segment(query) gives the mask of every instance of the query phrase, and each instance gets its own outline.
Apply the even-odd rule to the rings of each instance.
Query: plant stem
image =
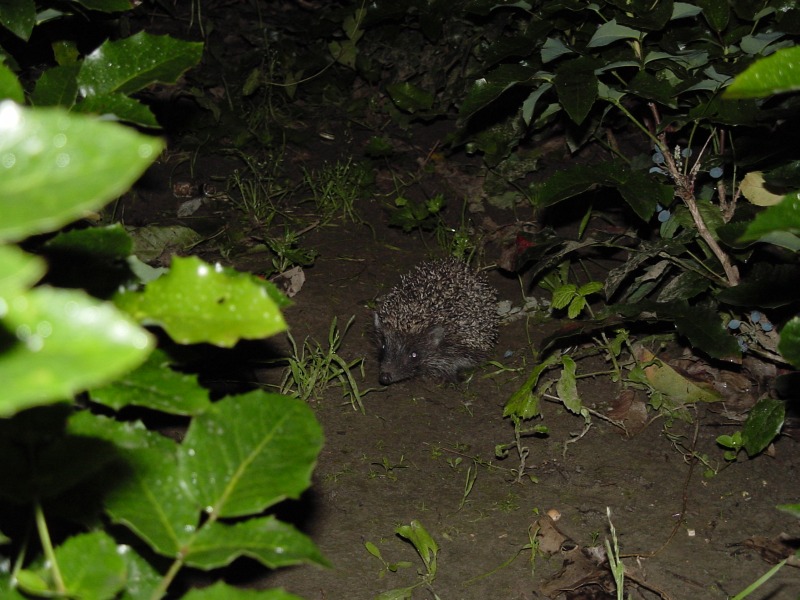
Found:
[[[49,563],[54,584],[56,588],[58,595],[66,595],[67,590],[57,562],[54,550],[40,502],[36,499],[34,507],[36,524],[46,561]]]

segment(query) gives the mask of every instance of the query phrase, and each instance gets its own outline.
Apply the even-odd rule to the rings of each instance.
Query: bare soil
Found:
[[[708,478],[690,450],[718,465],[724,462],[715,437],[742,428],[714,406],[698,408],[691,423],[654,418],[639,432],[630,436],[597,416],[582,438],[583,419],[568,413],[559,402],[546,402],[542,409],[548,436],[524,438],[530,453],[525,464],[536,481],[513,482],[521,460],[514,451],[502,461],[495,457],[495,446],[514,442],[513,425],[503,414],[504,403],[533,367],[530,346],[559,324],[552,316],[539,323],[517,320],[503,326],[494,358],[511,369],[500,373],[491,365],[478,371],[470,381],[453,387],[415,379],[383,388],[378,385],[376,352],[370,336],[371,302],[417,262],[442,252],[430,236],[389,228],[386,207],[393,174],[416,173],[448,132],[443,124],[414,124],[412,130],[380,132],[403,142],[391,170],[377,166],[375,196],[361,198],[355,208],[363,224],[337,220],[304,234],[300,245],[320,252],[312,267],[305,268],[306,282],[284,314],[298,343],[308,336],[325,345],[333,317],[341,325],[356,316],[339,352],[347,361],[364,356],[365,415],[354,409],[338,387],[329,388],[312,403],[327,438],[310,488],[300,500],[283,502],[278,513],[309,535],[334,566],[328,570],[303,565],[271,572],[251,561],[239,561],[229,570],[213,574],[252,588],[282,587],[309,600],[373,599],[382,592],[419,583],[423,565],[413,546],[395,534],[396,527],[418,520],[439,545],[438,567],[432,583],[415,588],[412,598],[453,600],[614,597],[606,566],[579,561],[574,551],[600,545],[611,536],[606,510],[610,511],[628,575],[626,598],[722,599],[735,595],[767,571],[775,561],[766,543],[784,533],[800,539],[798,521],[775,507],[800,501],[800,455],[796,438],[784,434],[768,455],[741,461]],[[154,168],[120,208],[126,225],[184,224],[202,231],[208,241],[194,250],[206,258],[260,274],[268,270],[270,255],[246,252],[258,230],[236,239],[228,235],[243,216],[231,203],[217,202],[189,218],[177,218],[176,182],[220,183],[242,164],[209,155],[172,131],[173,152]],[[359,156],[371,132],[321,109],[319,123],[305,122],[307,130],[333,133],[334,143],[314,135],[308,145],[286,145],[286,163],[311,167]],[[474,187],[479,161],[451,155],[425,174],[411,193],[422,199],[440,190],[453,200],[447,216],[457,225],[463,192]],[[267,346],[252,345],[243,350],[250,369],[213,374],[219,380],[265,385],[278,381],[280,370],[264,368],[262,360],[289,348],[282,338]],[[749,598],[756,600],[796,600],[800,595],[798,569],[787,566]],[[582,380],[579,387],[584,403],[602,414],[618,403],[619,388],[604,378]],[[560,514],[561,549],[548,557],[529,549],[543,515],[552,510]],[[488,273],[501,298],[520,304],[522,287],[516,278],[495,270]],[[366,550],[365,541],[376,545],[387,562],[412,564],[392,572]],[[523,206],[520,213],[491,214],[496,223],[511,223],[531,217]],[[488,245],[481,263],[491,266],[502,248]],[[580,213],[554,215],[563,225],[580,218]],[[192,148],[192,162],[182,161],[176,151]],[[485,224],[484,214],[469,214],[478,230]],[[564,147],[545,167],[556,170]],[[578,569],[558,575],[567,562]],[[219,19],[219,28],[236,19]],[[197,584],[210,576],[197,573]]]

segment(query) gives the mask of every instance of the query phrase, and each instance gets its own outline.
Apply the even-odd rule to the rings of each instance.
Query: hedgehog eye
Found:
[[[411,351],[409,355],[409,358],[416,360],[418,357],[418,353],[415,351]]]

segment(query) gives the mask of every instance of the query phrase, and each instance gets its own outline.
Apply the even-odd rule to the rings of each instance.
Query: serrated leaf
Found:
[[[577,290],[578,295],[585,297],[599,292],[603,290],[604,284],[598,281],[590,281],[580,286]]]
[[[227,566],[238,557],[247,556],[257,561],[271,569],[307,563],[323,566],[331,566],[311,540],[291,525],[278,521],[273,515],[261,518],[255,518],[229,525],[218,521],[210,525],[203,526],[186,549],[186,561],[187,565],[207,570]]]
[[[221,581],[219,581],[214,584],[201,589],[196,588],[192,589],[182,596],[182,600],[304,600],[298,596],[287,592],[281,589],[257,590],[252,590],[239,588],[228,585]]]
[[[587,44],[587,47],[594,48],[605,46],[621,39],[639,39],[644,36],[642,32],[617,23],[616,19],[612,19],[599,26]]]
[[[782,356],[796,368],[800,368],[800,317],[795,316],[788,322],[783,327],[780,332],[780,340],[778,348]]]
[[[174,257],[169,273],[149,283],[142,292],[124,291],[117,295],[115,302],[140,322],[160,325],[177,342],[183,344],[206,342],[225,347],[232,347],[239,339],[258,339],[270,336],[286,329],[285,321],[263,282],[259,282],[251,275],[222,268],[219,264],[212,266],[195,257]]]
[[[78,88],[76,79],[80,66],[76,64],[67,64],[52,67],[44,71],[36,82],[35,86],[31,95],[31,102],[36,106],[61,106],[65,108],[71,108],[74,104],[77,96]]]
[[[512,416],[521,419],[530,419],[540,415],[540,397],[533,393],[539,378],[544,371],[556,363],[559,359],[558,354],[551,354],[542,362],[534,367],[531,371],[526,382],[511,395],[504,406],[503,417],[507,417]]]
[[[586,301],[584,297],[575,295],[572,299],[568,306],[567,311],[567,317],[570,319],[576,319],[584,309],[586,305]]]
[[[16,0],[12,2],[4,2],[0,3],[0,23],[15,35],[23,40],[28,40],[34,27],[36,19],[36,6],[34,0]]]
[[[199,62],[203,49],[202,42],[188,42],[165,36],[152,35],[143,31],[124,39],[105,42],[85,58],[78,75],[78,83],[80,92],[84,97],[105,95],[117,92],[127,95],[140,90],[154,83],[174,84],[180,75]]]
[[[309,407],[297,399],[256,391],[244,395],[225,398],[194,419],[179,450],[181,479],[194,496],[196,505],[217,516],[232,517],[256,514],[286,498],[297,498],[309,485],[310,475],[322,444],[322,431]]]
[[[28,254],[13,246],[0,246],[0,305],[6,303],[13,297],[32,287],[44,274],[46,270],[45,263],[41,258]],[[0,319],[5,309],[0,308]]]
[[[566,284],[559,287],[553,291],[551,304],[553,308],[559,310],[567,307],[576,295],[577,286],[574,284]]]
[[[127,575],[125,562],[118,552],[116,542],[106,533],[101,530],[72,537],[55,549],[55,556],[62,574],[67,595],[80,598],[90,598],[100,600],[111,599],[124,587]],[[50,567],[42,570],[41,575],[46,576]]]
[[[579,396],[576,383],[576,362],[570,357],[565,355],[561,358],[563,367],[560,377],[556,384],[556,391],[559,398],[567,409],[574,414],[579,414],[583,407],[582,402]]]
[[[93,401],[118,411],[125,406],[136,405],[169,414],[192,416],[197,415],[207,409],[210,404],[208,392],[197,384],[197,376],[177,372],[170,368],[170,358],[162,351],[156,350],[149,357],[146,363],[137,369],[122,376],[107,386],[90,390],[90,396]]]
[[[56,230],[90,210],[96,210],[127,189],[159,154],[163,146],[162,142],[113,123],[100,122],[83,116],[71,115],[60,109],[34,109],[24,108],[5,100],[0,105],[0,153],[7,162],[0,183],[0,241],[16,241],[31,235]]]
[[[800,73],[796,67],[800,62],[800,45],[789,48],[780,49],[773,54],[757,61],[740,74],[723,93],[723,98],[758,98],[800,89]]]
[[[46,242],[45,249],[49,251],[58,251],[90,255],[94,258],[100,258],[111,261],[125,259],[131,254],[133,246],[131,238],[122,226],[117,224],[104,227],[91,227],[83,229],[75,229],[58,234]]]
[[[120,93],[110,93],[106,94],[88,96],[73,106],[72,110],[77,113],[92,114],[101,116],[107,119],[112,115],[118,120],[146,127],[159,128],[159,124],[149,107],[137,100]]]
[[[72,398],[75,393],[93,386],[102,385],[143,363],[153,346],[152,337],[111,304],[98,301],[79,291],[40,287],[17,296],[1,298],[6,304],[6,311],[0,323],[15,335],[0,357],[0,379],[3,383],[3,393],[0,399],[0,415],[7,416],[28,407]]]
[[[779,434],[785,419],[785,405],[783,401],[767,397],[760,400],[751,409],[742,431],[743,446],[750,457],[757,455],[765,449],[775,438]]]

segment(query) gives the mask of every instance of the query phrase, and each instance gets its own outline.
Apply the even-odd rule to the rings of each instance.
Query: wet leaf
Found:
[[[146,127],[158,128],[160,126],[150,108],[140,102],[121,93],[111,93],[107,94],[89,96],[72,106],[73,112],[92,114],[108,118],[111,115],[122,121]]]
[[[31,102],[36,106],[59,106],[70,109],[74,104],[77,97],[78,87],[76,78],[80,68],[78,64],[67,64],[52,67],[43,72],[37,81],[31,96]]]
[[[283,523],[272,516],[262,517],[231,524],[216,522],[209,526],[202,527],[187,549],[186,561],[188,565],[208,570],[229,565],[235,559],[242,556],[250,557],[271,569],[307,563],[323,566],[330,566],[311,539],[289,524]]]
[[[773,54],[757,61],[740,74],[724,92],[723,98],[757,98],[800,89],[800,70],[798,66],[800,62],[800,47],[795,47],[780,49]]]
[[[0,180],[0,241],[16,241],[37,233],[53,231],[83,215],[87,211],[96,210],[127,189],[159,154],[163,146],[162,142],[113,123],[100,122],[84,116],[72,115],[58,109],[32,109],[20,107],[8,100],[0,103],[0,153],[8,163]]]
[[[3,394],[0,400],[0,415],[7,416],[26,407],[68,399],[81,390],[106,383],[141,364],[150,353],[153,343],[150,335],[110,304],[98,301],[79,291],[40,287],[14,297],[1,297],[7,304],[7,311],[0,322],[6,330],[15,333],[0,358],[0,379],[3,383]]]
[[[151,35],[143,31],[124,39],[105,42],[85,58],[78,75],[79,90],[84,97],[105,95],[116,92],[127,95],[140,90],[154,83],[175,83],[182,73],[199,62],[204,45],[200,42],[189,42],[165,36]]]
[[[775,438],[779,434],[785,420],[785,405],[782,401],[771,398],[763,398],[751,409],[742,431],[743,446],[750,457],[757,455],[765,449]]]
[[[4,2],[0,3],[0,24],[1,24],[19,38],[27,41],[32,33],[36,20],[36,6],[34,0],[16,0],[12,2]]]
[[[219,264],[212,266],[195,257],[175,257],[169,273],[151,282],[140,292],[124,291],[117,295],[115,302],[140,322],[160,325],[177,342],[183,344],[206,342],[225,347],[232,347],[239,339],[261,339],[285,330],[286,325],[272,294],[279,294],[264,282],[256,280],[252,275],[221,268]]]
[[[322,432],[310,408],[297,399],[257,391],[222,400],[194,419],[180,448],[180,476],[195,497],[195,505],[216,516],[231,517],[256,514],[286,498],[297,498],[309,485],[311,472],[322,444]]]
[[[75,229],[57,234],[46,243],[44,247],[50,251],[58,251],[90,255],[95,259],[102,258],[109,261],[126,259],[132,252],[133,244],[131,238],[122,226],[117,224],[104,227],[93,227],[82,229]]]
[[[191,416],[199,414],[208,408],[210,402],[207,391],[198,385],[196,375],[180,373],[170,368],[170,359],[162,350],[156,350],[149,357],[146,363],[137,369],[122,376],[107,386],[90,390],[90,396],[93,401],[118,411],[125,406],[133,405],[147,408],[170,414]]]
[[[55,556],[63,575],[67,594],[74,597],[99,599],[112,598],[124,587],[127,575],[125,562],[119,554],[116,542],[106,533],[101,530],[72,537],[55,549]],[[43,569],[41,575],[46,576],[49,569]]]

